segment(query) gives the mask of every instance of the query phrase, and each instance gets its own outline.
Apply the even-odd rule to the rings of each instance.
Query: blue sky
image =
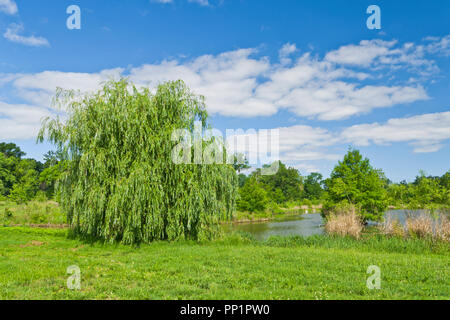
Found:
[[[127,76],[138,85],[154,87],[158,82],[182,78],[197,93],[205,95],[213,126],[224,131],[228,128],[280,129],[280,158],[302,172],[319,171],[327,176],[350,145],[357,147],[394,181],[412,180],[421,168],[428,174],[440,175],[449,170],[450,110],[449,102],[450,2],[446,0],[420,1],[334,1],[314,0],[300,1],[126,0],[90,1],[40,0],[0,0],[0,141],[13,141],[22,147],[29,156],[39,159],[51,146],[34,144],[41,117],[55,115],[49,101],[57,86],[85,91],[97,89],[100,82],[111,76]],[[66,7],[77,4],[81,9],[81,30],[69,30],[66,26]],[[368,30],[366,8],[374,3],[381,8],[381,30]]]

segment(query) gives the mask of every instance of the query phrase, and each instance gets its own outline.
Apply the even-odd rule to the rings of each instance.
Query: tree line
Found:
[[[237,201],[237,210],[251,212],[258,212],[276,210],[280,207],[288,208],[293,206],[319,204],[323,205],[323,213],[334,212],[348,206],[356,207],[364,220],[379,221],[388,207],[419,209],[429,209],[450,208],[450,170],[441,176],[427,176],[423,172],[412,182],[403,181],[399,183],[394,183],[387,178],[382,170],[373,168],[370,163],[369,159],[363,157],[358,150],[350,149],[344,157],[334,168],[329,178],[325,180],[320,173],[311,173],[304,177],[294,168],[290,168],[281,162],[277,174],[270,176],[262,176],[259,169],[248,175],[239,172],[239,197]]]
[[[427,176],[422,170],[413,182],[402,181],[396,184],[385,177],[384,173],[371,167],[368,159],[363,159],[358,150],[350,150],[341,162],[336,166],[328,179],[323,178],[322,174],[315,172],[302,176],[298,170],[280,162],[279,169],[275,175],[261,175],[261,170],[257,169],[248,175],[240,172],[250,166],[237,161],[233,168],[236,170],[238,185],[237,210],[251,213],[278,210],[282,207],[324,205],[325,210],[356,203],[366,212],[364,216],[368,219],[377,220],[388,207],[419,209],[433,209],[450,207],[450,170],[441,176]],[[61,151],[50,151],[45,154],[43,162],[28,158],[24,158],[26,154],[16,144],[2,142],[0,146],[0,199],[13,201],[22,204],[34,199],[43,200],[49,199],[58,200],[56,185],[58,180],[68,165],[67,161],[63,161]]]
[[[328,179],[324,179],[321,173],[314,172],[303,177],[298,170],[280,162],[279,169],[275,175],[261,175],[261,168],[247,175],[240,171],[249,168],[247,164],[236,161],[234,168],[237,174],[238,192],[236,203],[237,210],[252,213],[268,211],[280,212],[280,208],[288,208],[298,206],[324,205],[324,212],[348,205],[358,205],[365,220],[379,220],[389,205],[396,208],[429,209],[450,208],[450,170],[441,176],[427,176],[422,170],[413,182],[402,181],[395,183],[386,178],[383,172],[372,168],[368,159],[364,159],[358,150],[350,150],[341,162],[337,164]],[[0,146],[0,199],[13,201],[22,204],[34,199],[41,200],[53,199],[58,200],[56,185],[62,174],[68,167],[68,162],[63,160],[62,151],[50,151],[45,154],[43,162],[23,157],[27,155],[16,144],[2,142]]]
[[[55,186],[59,178],[65,167],[65,163],[62,159],[60,153],[52,151],[47,152],[44,156],[44,163],[31,158],[23,158],[27,155],[16,144],[15,143],[0,143],[0,199],[4,200],[9,199],[19,204],[25,203],[34,199],[56,199]]]

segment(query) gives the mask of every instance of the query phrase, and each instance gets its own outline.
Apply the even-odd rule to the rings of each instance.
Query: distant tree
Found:
[[[450,207],[450,171],[441,176],[427,176],[425,172],[422,169],[419,174],[412,183],[409,183],[404,180],[397,184],[394,183],[389,185],[388,192],[389,204],[401,205],[408,208],[415,209],[419,208],[432,209],[446,208]]]
[[[262,184],[268,193],[270,198],[274,200],[278,203],[282,203],[286,201],[293,201],[300,200],[302,196],[303,186],[303,182],[302,177],[299,173],[297,169],[293,168],[289,168],[284,164],[280,161],[278,171],[272,175],[261,175],[261,170],[259,169],[255,171],[252,175]]]
[[[57,165],[59,162],[63,160],[63,153],[60,149],[59,151],[49,151],[43,156],[44,160],[44,168],[49,168],[49,167]]]
[[[10,194],[10,198],[14,201],[18,203],[25,203],[33,199],[37,192],[39,187],[38,181],[39,173],[36,169],[38,162],[33,159],[24,159],[19,162],[16,168],[16,182],[13,186]]]
[[[263,211],[267,208],[269,201],[266,190],[263,187],[261,183],[257,181],[255,177],[251,177],[247,179],[243,187],[239,189],[239,196],[237,202],[237,209],[241,211],[255,212],[259,212]]]
[[[11,147],[15,144],[3,144],[7,146],[4,150],[9,149],[9,152],[0,152],[0,194],[4,196],[8,196],[12,197],[20,202],[24,202],[30,200],[35,194],[37,190],[36,187],[38,183],[37,177],[40,171],[43,167],[42,163],[33,159],[19,159],[21,154],[18,147]],[[24,192],[19,191],[21,188],[25,190]],[[20,192],[21,196],[17,196]]]
[[[20,159],[24,156],[26,155],[16,144],[12,143],[0,143],[0,153],[2,153],[7,157],[14,157]]]
[[[68,165],[68,161],[61,161],[56,164],[46,168],[40,173],[39,177],[39,181],[41,190],[45,192],[48,199],[54,198],[55,194],[55,188],[57,183],[61,178],[63,174],[67,169]]]
[[[246,175],[241,173],[241,174],[238,175],[238,183],[239,187],[243,187],[245,183],[248,178]]]
[[[430,208],[437,204],[446,204],[448,200],[449,193],[447,188],[441,185],[441,177],[427,177],[422,170],[410,187],[412,196],[409,202],[411,207],[426,208]]]
[[[286,196],[280,188],[274,188],[276,189],[271,189],[269,193],[268,194],[271,201],[273,201],[278,204],[282,204],[286,202],[287,201],[287,197]]]
[[[408,184],[406,183],[401,183],[397,184],[393,183],[388,186],[387,190],[388,198],[388,203],[391,205],[401,206],[405,206],[409,203],[410,197],[410,189]]]
[[[387,207],[387,194],[384,187],[385,181],[385,177],[382,171],[373,168],[367,158],[364,159],[358,150],[350,149],[342,161],[339,162],[332,172],[330,178],[325,181],[326,187],[328,194],[328,200],[325,206],[325,213],[337,205],[344,204],[352,205],[359,208],[361,216],[364,221],[370,220],[377,221],[381,220]]]
[[[445,188],[450,191],[450,171],[449,169],[440,179],[440,184]]]
[[[310,173],[306,178],[304,181],[304,198],[311,200],[315,200],[323,198],[322,197],[324,192],[323,185],[323,176],[319,173]]]
[[[20,160],[14,157],[7,157],[4,153],[0,153],[0,191],[1,195],[5,196],[9,194],[12,187],[16,181],[16,176],[15,169]]]

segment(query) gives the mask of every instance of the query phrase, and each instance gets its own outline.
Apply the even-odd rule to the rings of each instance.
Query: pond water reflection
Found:
[[[324,233],[323,223],[324,223],[320,213],[315,213],[313,214],[307,214],[291,216],[287,216],[282,220],[263,222],[239,224],[233,224],[229,229],[237,231],[242,231],[250,233],[258,240],[265,240],[271,236],[303,236],[305,237]],[[397,219],[403,226],[408,215],[414,215],[419,214],[422,210],[390,210],[385,213],[385,218]],[[371,222],[368,226],[373,226],[377,223]]]
[[[291,235],[309,236],[317,234],[323,234],[324,232],[322,225],[322,218],[319,212],[314,214],[307,214],[296,216],[291,216],[282,221],[273,221],[258,223],[234,224],[232,228],[234,230],[247,232],[253,235],[257,240],[264,240],[272,236],[278,235],[279,236],[293,236]]]

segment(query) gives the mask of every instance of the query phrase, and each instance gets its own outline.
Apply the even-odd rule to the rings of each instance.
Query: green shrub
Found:
[[[19,184],[15,184],[10,194],[10,199],[18,204],[23,204],[27,203],[30,199],[27,191],[25,186]]]
[[[303,199],[301,202],[303,206],[306,206],[311,207],[312,205],[312,201],[308,199]]]
[[[44,202],[48,200],[46,193],[46,192],[40,190],[40,191],[37,192],[35,198],[33,199],[40,202]]]
[[[4,214],[5,219],[9,219],[8,220],[13,218],[13,216],[14,216],[12,211],[10,209],[6,208],[5,207]]]
[[[12,221],[14,217],[13,213],[9,208],[5,208],[3,213],[0,216],[0,223],[1,223],[5,225],[9,225]]]
[[[48,223],[47,215],[44,214],[40,212],[32,212],[30,218],[31,223],[36,224],[41,224]]]
[[[258,182],[255,177],[250,177],[245,183],[243,187],[239,189],[239,197],[237,201],[237,209],[241,211],[256,212],[261,212],[266,210],[269,202],[267,194],[261,183]]]
[[[284,212],[279,206],[276,202],[270,202],[270,204],[268,206],[268,210],[273,214],[283,214]]]

